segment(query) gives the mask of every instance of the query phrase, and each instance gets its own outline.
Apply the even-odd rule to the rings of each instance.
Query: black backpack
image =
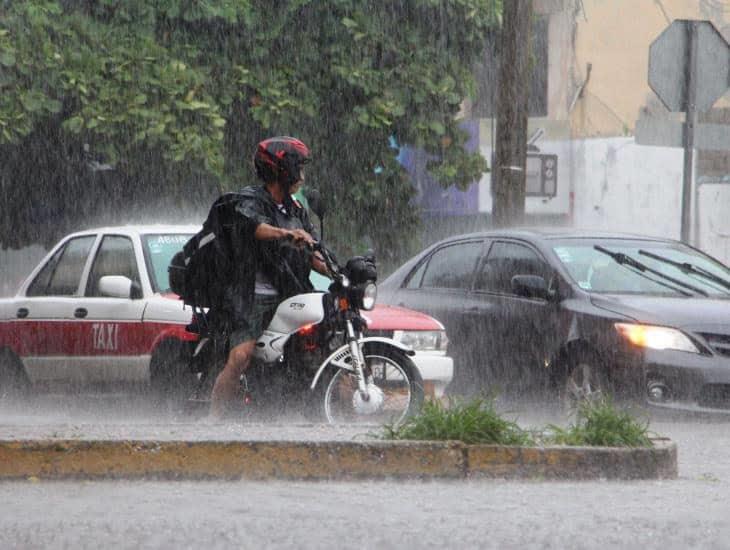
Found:
[[[174,255],[168,268],[170,287],[185,303],[195,308],[219,307],[223,301],[223,293],[228,285],[235,280],[235,269],[233,245],[231,239],[237,216],[235,206],[240,202],[242,195],[238,193],[226,193],[218,198],[211,207],[202,229],[188,240],[181,251]]]

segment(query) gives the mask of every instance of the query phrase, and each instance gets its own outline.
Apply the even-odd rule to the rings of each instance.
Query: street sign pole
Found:
[[[683,179],[681,217],[681,240],[686,243],[690,243],[690,232],[692,193],[693,167],[694,137],[696,118],[697,57],[698,34],[697,27],[697,21],[688,21],[686,25],[687,39],[685,53],[686,57],[687,77],[684,82],[686,87],[684,96],[686,100],[685,113]]]
[[[693,185],[694,147],[702,149],[727,150],[729,132],[726,125],[697,125],[697,113],[711,109],[716,100],[727,91],[730,80],[730,46],[709,20],[679,20],[673,22],[650,44],[648,83],[670,112],[685,112],[685,122],[677,128],[668,120],[637,122],[637,143],[671,146],[680,146],[684,148],[681,216],[681,240],[688,243],[692,232],[694,242],[698,243],[698,187]],[[695,230],[691,232],[692,217],[695,223]]]

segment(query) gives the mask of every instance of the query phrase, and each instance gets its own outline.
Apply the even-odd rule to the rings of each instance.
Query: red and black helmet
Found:
[[[279,136],[266,139],[258,144],[254,157],[254,164],[257,175],[265,182],[277,181],[283,184],[287,189],[301,179],[301,169],[303,165],[311,160],[309,148],[301,141],[295,138],[286,136]]]

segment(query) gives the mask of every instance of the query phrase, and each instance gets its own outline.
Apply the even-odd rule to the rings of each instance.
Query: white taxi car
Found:
[[[131,384],[151,389],[156,399],[174,398],[187,391],[193,380],[186,363],[197,336],[185,330],[192,313],[170,290],[167,269],[171,258],[200,227],[194,226],[138,225],[95,229],[74,233],[61,240],[30,274],[14,298],[0,300],[0,397],[48,387],[71,386],[77,389],[92,385],[97,391]],[[414,361],[421,371],[428,392],[439,397],[453,376],[453,361],[446,353],[447,340],[443,325],[428,315],[400,308],[377,306],[367,314],[370,332],[390,335],[415,349]]]

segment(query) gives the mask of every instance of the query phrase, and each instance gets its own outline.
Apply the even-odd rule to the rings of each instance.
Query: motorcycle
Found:
[[[423,381],[417,368],[411,359],[415,352],[407,346],[383,336],[364,336],[367,325],[360,311],[373,309],[377,295],[375,258],[371,255],[353,257],[341,268],[334,255],[320,242],[312,248],[320,254],[334,279],[326,292],[306,292],[284,300],[278,307],[267,328],[257,341],[251,364],[241,379],[240,393],[236,408],[243,416],[278,416],[292,412],[302,412],[311,420],[323,421],[333,424],[366,423],[370,424],[399,423],[420,410],[424,397]],[[195,351],[192,363],[199,376],[192,402],[208,402],[214,381],[227,356],[226,334],[222,333],[202,338]]]

